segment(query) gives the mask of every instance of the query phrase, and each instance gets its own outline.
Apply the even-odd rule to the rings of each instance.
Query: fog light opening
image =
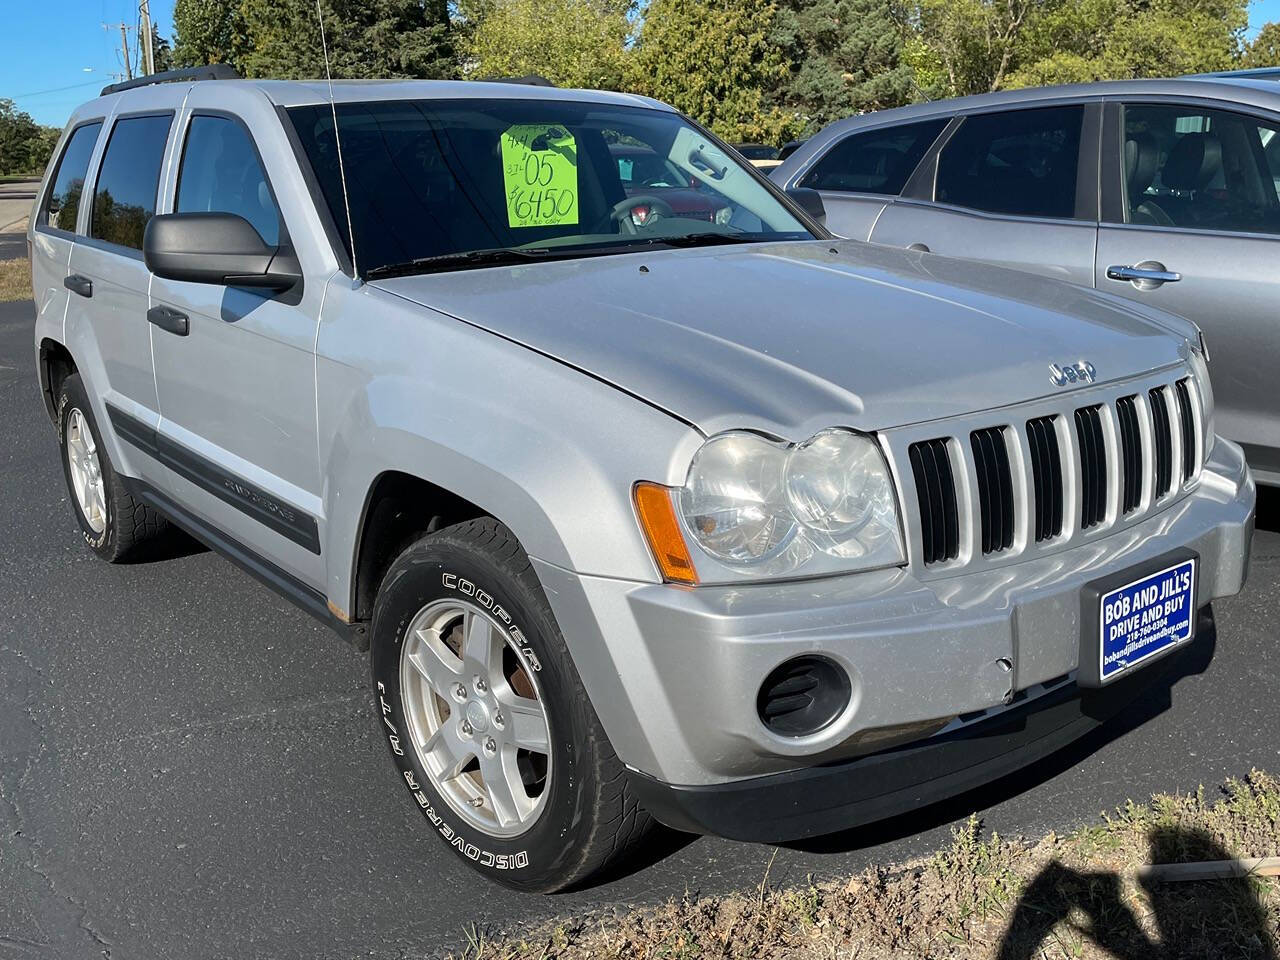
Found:
[[[804,655],[787,661],[776,668],[765,678],[757,697],[757,709],[761,722],[773,733],[788,737],[803,737],[819,732],[836,720],[848,705],[851,695],[851,683],[847,673],[833,661],[823,656]]]

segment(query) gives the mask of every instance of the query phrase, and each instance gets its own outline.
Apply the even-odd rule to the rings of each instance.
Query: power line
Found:
[[[17,100],[70,90],[77,89],[87,86],[93,86],[100,85],[104,82],[100,78],[93,80],[87,81],[76,84],[27,93],[14,95],[12,99]]]

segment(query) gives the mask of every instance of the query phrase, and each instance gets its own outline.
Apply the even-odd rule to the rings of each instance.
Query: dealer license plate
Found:
[[[1169,648],[1190,640],[1195,629],[1196,559],[1187,559],[1100,596],[1099,623],[1099,678],[1104,683],[1135,667]]]

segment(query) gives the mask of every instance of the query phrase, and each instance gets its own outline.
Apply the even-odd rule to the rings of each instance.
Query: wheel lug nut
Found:
[[[495,726],[501,729],[505,724],[505,718],[501,712],[495,712],[492,718]]]
[[[456,683],[453,688],[453,695],[457,700],[461,701],[466,699],[467,694],[465,686],[461,683]]]
[[[467,720],[463,720],[460,726],[461,733],[465,736],[471,736],[474,731],[471,723]]]
[[[494,738],[488,736],[484,743],[484,749],[487,754],[492,755],[497,752],[497,744]]]
[[[477,692],[484,693],[487,689],[487,685],[483,677],[476,676],[473,681],[473,684]]]

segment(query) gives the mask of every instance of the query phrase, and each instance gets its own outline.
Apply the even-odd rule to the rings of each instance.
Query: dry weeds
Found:
[[[750,958],[754,960],[886,960],[890,958],[953,958],[993,960],[1244,958],[1275,960],[1280,954],[1280,881],[1255,879],[1142,886],[1134,877],[1135,868],[1146,862],[1177,862],[1280,854],[1280,779],[1257,771],[1208,795],[1156,796],[1148,804],[1131,803],[1067,837],[1048,836],[1032,842],[985,835],[976,816],[955,831],[948,850],[897,866],[872,868],[855,877],[781,890],[762,882],[760,890],[726,897],[684,899],[612,916],[578,918],[513,938],[491,937],[472,929],[455,960],[698,960],[702,958]]]

